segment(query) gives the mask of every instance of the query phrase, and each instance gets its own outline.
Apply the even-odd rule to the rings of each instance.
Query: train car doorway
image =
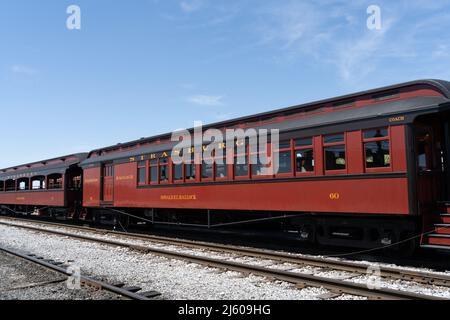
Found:
[[[417,175],[417,197],[419,212],[424,213],[428,213],[436,208],[438,202],[450,200],[450,189],[448,184],[450,180],[450,164],[450,113],[441,113],[437,115],[425,116],[420,117],[415,121],[413,130],[414,132],[414,150],[415,164]]]
[[[113,202],[114,190],[114,165],[112,164],[104,164],[102,168],[102,201],[104,202],[111,203]]]

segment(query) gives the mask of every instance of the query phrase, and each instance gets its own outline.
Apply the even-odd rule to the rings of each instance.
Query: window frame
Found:
[[[266,175],[255,175],[253,174],[253,170],[254,164],[251,164],[250,167],[250,172],[251,178],[252,180],[265,179],[272,178],[274,177],[273,170],[271,170],[271,173]],[[251,156],[255,155],[259,157],[260,154],[265,154],[262,152],[258,152],[254,153],[250,153],[249,161],[251,158]],[[272,153],[271,152],[270,146],[271,148],[271,144],[268,144],[267,149],[269,155],[267,156],[271,157]],[[271,165],[267,165],[265,166],[269,166]]]
[[[149,184],[149,161],[147,160],[142,160],[137,162],[137,185],[140,186],[144,186]],[[140,179],[139,173],[140,169],[145,169],[144,182],[139,182],[139,177]],[[144,165],[139,166],[141,162],[144,162]]]
[[[312,176],[316,175],[317,166],[316,151],[314,147],[314,136],[310,136],[312,137],[305,137],[293,139],[294,153],[293,151],[294,165],[294,172],[295,176]],[[305,172],[297,171],[297,161],[296,163],[297,157],[297,151],[301,151],[304,150],[312,150],[313,156],[314,165],[314,169],[311,171]],[[308,139],[311,138],[311,145],[305,146],[301,146],[297,147],[296,142],[297,140],[302,139]]]
[[[362,144],[362,148],[364,167],[365,173],[372,173],[393,172],[392,150],[393,152],[392,145],[392,139],[391,126],[388,127],[382,127],[370,128],[362,130],[361,129]],[[390,162],[389,167],[384,167],[368,168],[366,158],[366,144],[374,142],[379,142],[388,141],[389,143],[389,148]],[[366,131],[376,130],[379,129],[387,129],[387,136],[383,137],[371,138],[366,139],[364,135]]]
[[[336,175],[347,174],[348,172],[348,157],[347,138],[347,134],[346,132],[342,132],[340,133],[336,133],[324,135],[322,135],[322,142],[323,164],[323,168],[325,175]],[[326,148],[332,147],[336,147],[337,146],[344,146],[345,160],[345,169],[327,170]],[[325,142],[326,137],[339,135],[342,134],[344,139],[343,140],[343,141],[328,143]]]
[[[227,162],[227,157],[225,153],[224,154],[224,155],[220,157],[214,157],[214,180],[217,181],[225,181],[229,180],[229,166]],[[217,174],[218,170],[217,169],[217,162],[215,162],[219,159],[221,159],[223,160],[223,164],[220,165],[223,165],[226,169],[226,173],[225,177],[218,177]]]
[[[148,181],[148,185],[158,185],[159,183],[159,159],[152,159],[148,160],[148,165],[147,176],[146,180]],[[152,178],[152,168],[156,168],[156,181],[153,181]]]
[[[233,153],[233,176],[234,180],[247,180],[251,179],[251,171],[249,155],[249,146],[246,142],[245,153],[247,169],[247,175],[245,176],[236,176],[236,171],[237,159],[238,157],[244,155],[241,153],[236,153],[236,146]]]
[[[172,162],[170,157],[164,157],[158,159],[158,184],[161,185],[165,185],[170,184],[171,180],[170,167]],[[161,178],[162,176],[161,171],[162,167],[166,167],[167,173],[167,181],[162,181]],[[162,160],[164,160],[167,159],[167,163],[163,164],[161,164]]]
[[[294,172],[295,170],[294,153],[294,141],[293,139],[289,139],[289,141],[290,147],[274,149],[272,154],[274,155],[278,153],[278,154],[286,152],[290,152],[291,153],[290,157],[291,163],[291,171],[288,173],[278,173],[274,174],[275,179],[276,178],[282,178],[291,177],[295,176]],[[280,165],[280,161],[278,161],[279,166]]]

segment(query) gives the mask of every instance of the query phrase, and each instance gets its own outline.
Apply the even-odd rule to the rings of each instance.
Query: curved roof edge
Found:
[[[44,171],[50,168],[57,168],[68,167],[74,164],[80,163],[86,159],[89,153],[75,153],[77,154],[72,154],[49,159],[42,160],[10,167],[6,168],[0,169],[0,177],[8,175],[20,174],[25,172],[32,171]],[[55,161],[66,158],[71,158],[69,157],[74,157],[79,160],[68,162],[66,166],[63,164],[59,164],[46,166],[35,168],[31,168],[32,165],[41,164],[39,163]],[[26,168],[20,169],[18,168],[30,166],[30,168]],[[16,171],[7,171],[13,169],[17,169]]]
[[[318,105],[345,100],[349,100],[361,96],[379,93],[382,92],[395,90],[412,86],[423,85],[428,85],[437,89],[447,98],[450,99],[450,82],[448,81],[437,79],[423,79],[421,80],[416,80],[377,88],[339,96],[315,101],[293,106],[260,113],[227,120],[213,123],[204,126],[205,129],[215,127],[224,126],[228,124],[243,121],[247,121],[256,118],[269,116],[298,109],[299,110],[317,105]],[[149,142],[149,141],[166,137],[170,135],[170,133],[166,133],[157,135],[127,142],[96,149],[89,152],[88,158],[92,154],[101,151],[113,149],[120,147],[125,147],[137,144]],[[187,131],[192,131],[195,129],[191,128]]]

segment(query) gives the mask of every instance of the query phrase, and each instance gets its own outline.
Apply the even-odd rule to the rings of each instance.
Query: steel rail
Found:
[[[89,286],[114,293],[131,300],[151,300],[144,296],[107,283],[102,281],[96,280],[86,276],[80,275],[81,283],[85,284]],[[41,259],[38,259],[32,256],[23,254],[17,251],[3,247],[0,247],[0,251],[4,252],[41,266],[67,276],[73,275],[65,269]]]
[[[19,225],[2,222],[0,224],[25,229],[56,235],[92,242],[100,243],[117,247],[122,247],[141,252],[189,262],[207,266],[235,271],[247,274],[252,274],[288,282],[305,286],[322,287],[339,294],[347,294],[367,297],[373,299],[400,300],[445,300],[444,298],[385,288],[369,288],[364,285],[347,281],[339,280],[280,270],[240,263],[200,256],[161,249],[154,248],[117,241],[91,237],[77,234],[23,225]]]
[[[6,218],[15,221],[24,221],[64,228],[93,232],[106,235],[110,234],[140,240],[149,240],[160,243],[185,246],[190,248],[205,249],[212,251],[236,254],[286,263],[291,263],[301,265],[305,265],[336,270],[366,274],[369,267],[373,268],[374,264],[367,264],[338,260],[333,260],[326,258],[303,256],[296,256],[285,253],[252,248],[238,247],[229,245],[225,245],[164,237],[108,230],[82,226],[76,226],[58,223],[23,219],[11,218]],[[408,270],[383,266],[379,266],[380,276],[384,278],[388,278],[409,281],[413,281],[424,284],[450,287],[450,276],[434,274],[421,271]]]

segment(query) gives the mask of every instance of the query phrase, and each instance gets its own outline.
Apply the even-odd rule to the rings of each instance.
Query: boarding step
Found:
[[[444,214],[441,214],[437,215],[435,219],[434,219],[436,223],[441,224],[450,224],[450,214],[442,213]]]
[[[438,208],[444,212],[450,214],[450,201],[439,201],[438,203],[437,201]]]
[[[422,245],[421,248],[426,249],[442,250],[445,251],[450,252],[450,246],[434,245]]]
[[[450,224],[446,223],[437,223],[439,224],[434,224],[436,234],[443,234],[450,235]]]
[[[443,234],[435,233],[431,233],[426,236],[424,243],[424,245],[432,245],[445,246],[449,246],[450,248],[450,234]]]

